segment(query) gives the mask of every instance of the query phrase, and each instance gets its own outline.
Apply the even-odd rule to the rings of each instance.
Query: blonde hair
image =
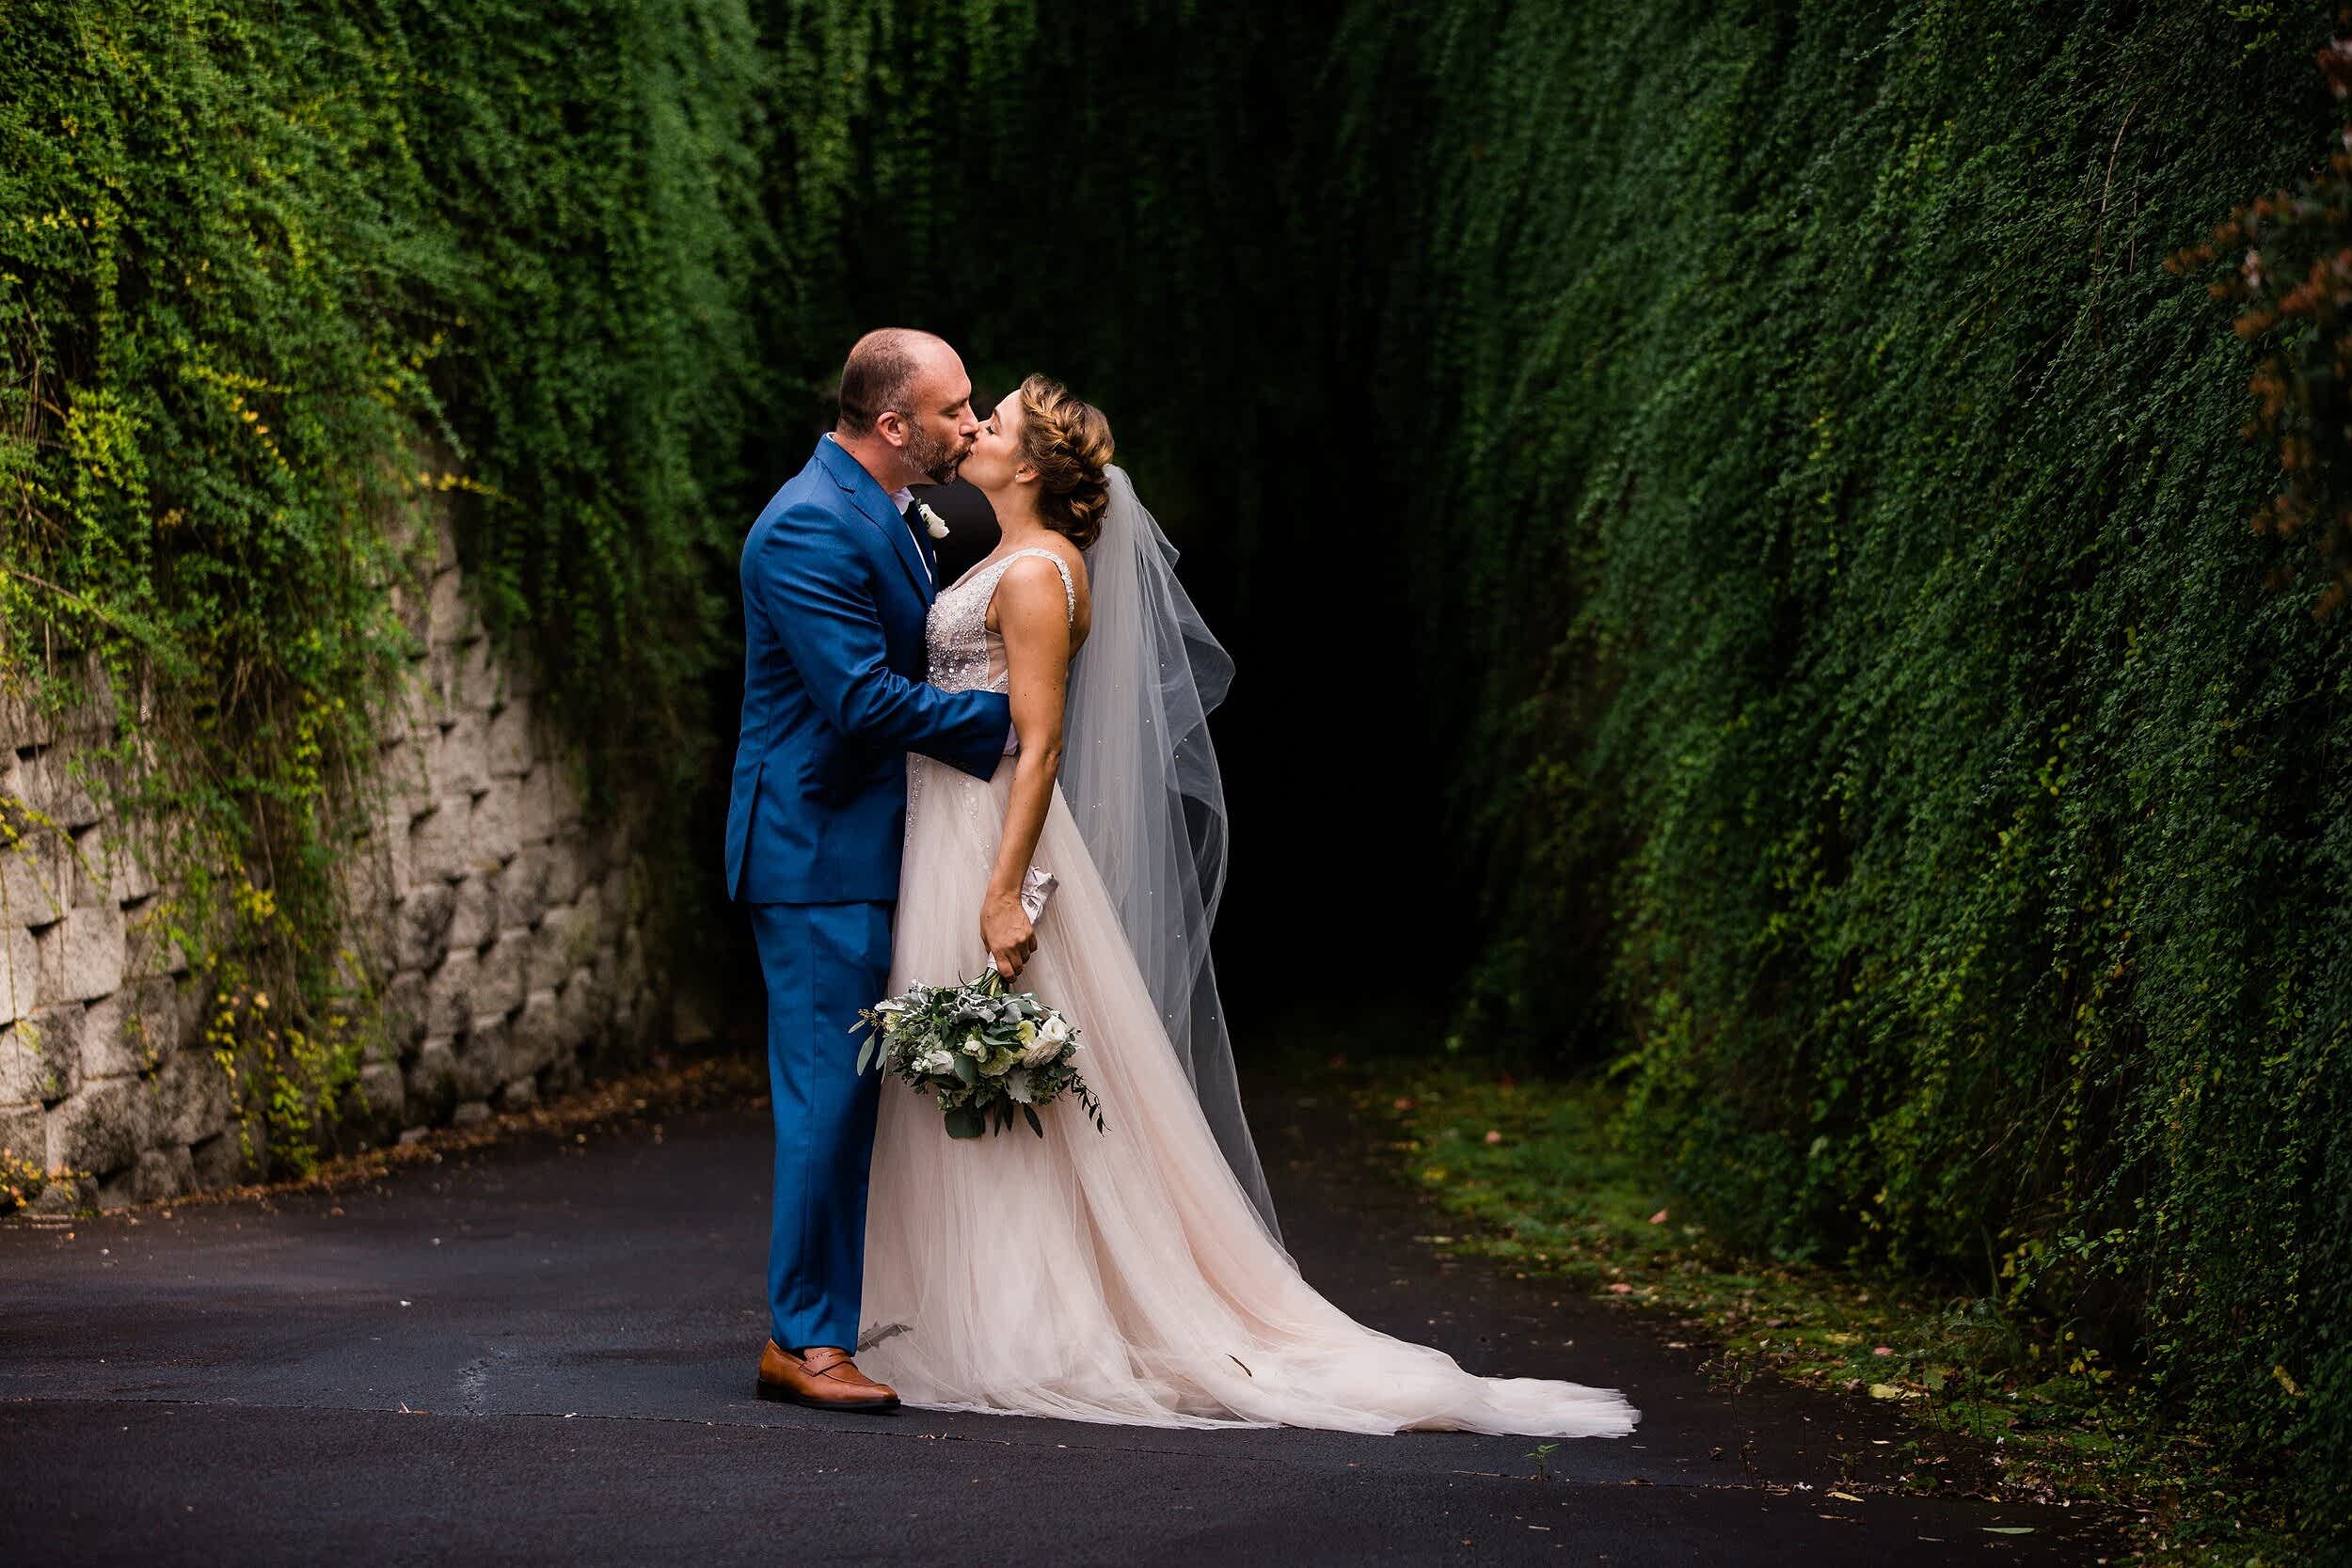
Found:
[[[1062,385],[1041,374],[1031,374],[1022,383],[1018,394],[1023,414],[1022,454],[1041,476],[1040,514],[1047,525],[1083,549],[1098,537],[1110,495],[1104,470],[1116,456],[1110,424],[1099,409],[1070,393]]]

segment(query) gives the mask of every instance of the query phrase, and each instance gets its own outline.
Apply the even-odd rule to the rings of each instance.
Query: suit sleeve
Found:
[[[1001,758],[1010,721],[1007,698],[985,690],[952,693],[901,676],[888,667],[885,635],[870,587],[863,579],[861,549],[848,529],[857,525],[819,507],[795,505],[749,544],[762,610],[826,720],[846,736],[923,752],[977,777],[991,777]]]

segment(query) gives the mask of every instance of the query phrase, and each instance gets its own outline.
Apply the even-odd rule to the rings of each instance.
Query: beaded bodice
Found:
[[[930,684],[948,692],[977,689],[1005,690],[1009,682],[1001,637],[986,628],[988,610],[1003,575],[1014,562],[1032,555],[1051,560],[1063,579],[1069,615],[1075,617],[1075,585],[1067,563],[1056,551],[1040,546],[1018,550],[977,568],[937,596],[926,621]]]

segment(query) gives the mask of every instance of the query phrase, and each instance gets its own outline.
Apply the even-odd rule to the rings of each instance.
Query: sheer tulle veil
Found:
[[[1208,937],[1224,886],[1228,847],[1226,801],[1206,718],[1227,694],[1234,666],[1173,574],[1177,551],[1138,499],[1128,473],[1114,465],[1105,469],[1111,494],[1101,534],[1088,550],[1092,618],[1089,639],[1073,664],[1067,703],[1060,786],[1113,900],[1141,972],[1228,1164],[1271,1238],[1279,1245],[1279,1225],[1242,1107],[1229,1031],[1216,984]]]

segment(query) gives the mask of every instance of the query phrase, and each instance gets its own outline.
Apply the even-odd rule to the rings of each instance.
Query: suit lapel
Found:
[[[857,510],[887,537],[889,544],[926,605],[931,601],[936,591],[908,526],[871,475],[836,442],[826,436],[818,441],[819,460]]]

